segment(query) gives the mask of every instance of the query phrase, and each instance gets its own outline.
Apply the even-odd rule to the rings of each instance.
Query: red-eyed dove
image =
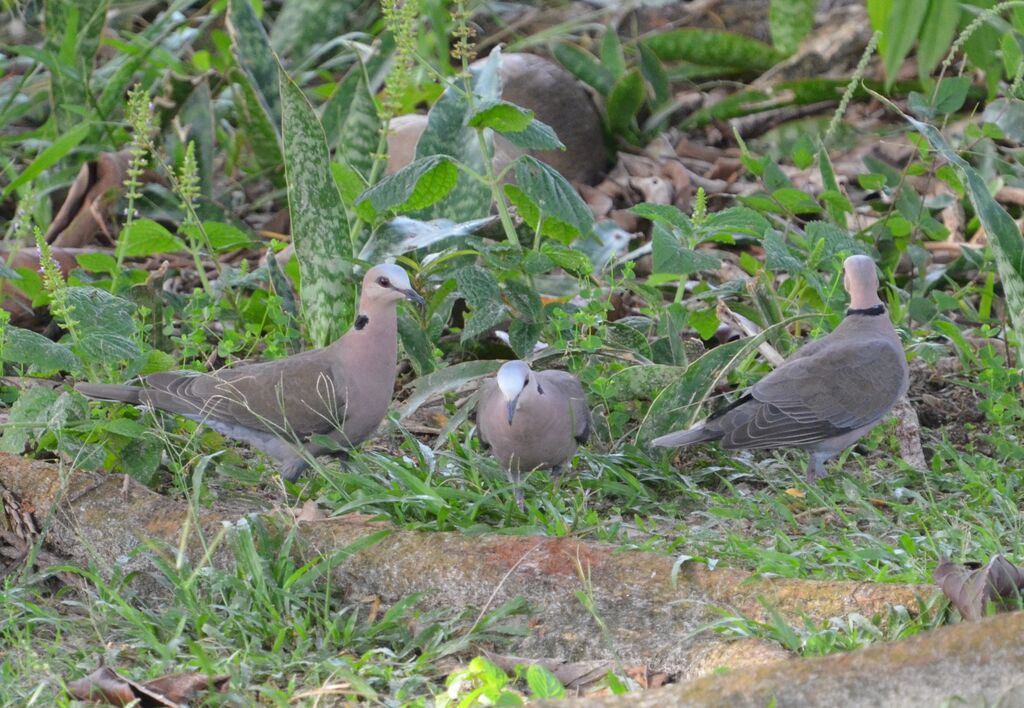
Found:
[[[309,459],[321,454],[336,453],[336,449],[310,440],[310,435],[327,435],[342,448],[349,448],[368,438],[382,421],[392,398],[397,366],[397,302],[407,299],[422,303],[422,298],[412,289],[406,271],[395,265],[385,264],[373,267],[363,277],[358,316],[352,329],[329,346],[277,360],[242,365],[209,373],[166,372],[145,376],[140,386],[79,383],[75,388],[90,398],[138,404],[178,414],[205,424],[224,435],[262,450],[277,462],[283,478],[294,481],[309,465]]]
[[[661,447],[675,447],[716,440],[724,449],[748,449],[793,447],[805,449],[811,454],[806,472],[809,483],[826,475],[825,462],[854,443],[880,422],[908,388],[908,368],[902,344],[877,293],[878,283],[874,262],[867,256],[857,255],[846,258],[844,285],[850,296],[850,306],[842,323],[830,334],[807,344],[730,405],[694,427],[657,438],[652,444]]]
[[[477,423],[480,438],[486,447],[490,447],[516,487],[516,503],[523,509],[522,475],[538,468],[550,468],[555,477],[561,474],[564,465],[570,462],[578,446],[587,440],[590,430],[590,416],[581,384],[573,374],[557,370],[534,372],[524,361],[514,360],[506,363],[500,368],[495,378],[487,380],[481,387],[478,404]]]

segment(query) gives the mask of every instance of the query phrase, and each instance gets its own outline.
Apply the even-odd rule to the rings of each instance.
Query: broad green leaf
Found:
[[[501,298],[500,288],[493,274],[485,268],[472,264],[456,271],[455,276],[459,291],[470,307],[470,314],[465,323],[460,340],[464,342],[477,336],[500,322],[508,315]]]
[[[521,156],[516,160],[515,171],[517,186],[539,211],[542,218],[554,218],[568,225],[580,235],[587,235],[592,228],[593,218],[592,213],[576,191],[559,172],[546,164],[530,156]]]
[[[682,277],[697,272],[718,268],[721,264],[720,259],[711,252],[694,250],[683,246],[663,225],[657,224],[653,230],[652,237],[652,264],[654,273],[666,273]]]
[[[212,221],[203,222],[203,228],[213,250],[219,253],[228,252],[247,247],[253,244],[253,239],[248,233],[233,225],[225,223]],[[205,244],[200,232],[195,226],[184,226],[181,230],[199,243]]]
[[[685,373],[685,367],[662,364],[646,364],[637,366],[631,366],[614,373],[609,380],[609,399],[613,401],[624,401],[653,400],[662,391],[669,386],[682,379]]]
[[[53,341],[33,331],[11,326],[7,326],[4,332],[3,346],[0,350],[4,362],[30,366],[33,372],[77,371],[82,366],[76,355],[64,345]]]
[[[500,80],[498,72],[499,52],[493,52],[482,66],[472,67],[470,80],[454,79],[458,84],[450,85],[429,111],[427,126],[416,145],[416,158],[420,160],[434,156],[444,156],[465,166],[477,174],[485,174],[486,168],[477,130],[466,125],[469,107],[466,96],[467,88],[473,91],[477,102],[494,101],[500,99]],[[454,185],[443,198],[424,209],[409,215],[425,220],[444,218],[459,222],[485,217],[491,213],[492,196],[489,187],[470,175],[459,171]],[[485,142],[489,153],[493,151],[493,141],[485,131]]]
[[[512,319],[509,326],[509,344],[516,356],[522,359],[529,357],[533,352],[543,330],[543,324],[539,322],[529,322],[517,319]]]
[[[447,155],[434,155],[426,158],[419,158],[399,171],[385,178],[360,196],[356,204],[368,202],[376,212],[397,211],[412,211],[429,207],[447,195],[455,186],[458,180],[458,169]]]
[[[819,241],[823,242],[822,258],[826,263],[836,258],[841,254],[864,254],[864,248],[847,231],[827,222],[821,221],[814,221],[807,224],[805,231],[810,242],[811,249]]]
[[[610,93],[615,82],[615,75],[605,67],[590,53],[574,44],[566,42],[558,42],[553,47],[553,56],[563,67],[577,78],[590,86],[602,95],[606,96]]]
[[[436,396],[457,389],[473,380],[492,374],[505,362],[492,360],[477,360],[461,363],[441,369],[431,374],[416,380],[414,391],[399,410],[399,415],[401,419],[407,418],[426,402]]]
[[[516,132],[510,131],[499,131],[504,138],[518,147],[530,150],[566,150],[565,146],[557,136],[552,128],[535,117],[524,130]]]
[[[784,55],[792,55],[797,49],[800,43],[810,32],[813,27],[814,17],[819,0],[771,0],[769,14],[769,22],[773,45]]]
[[[141,352],[135,341],[137,324],[134,318],[135,304],[101,289],[88,286],[67,287],[66,297],[71,309],[71,317],[74,321],[78,339],[72,349],[83,361],[109,364],[138,358]]]
[[[556,676],[539,664],[530,664],[527,669],[526,674],[527,682],[531,691],[531,700],[554,699],[566,699],[566,692],[564,687]]]
[[[187,250],[186,244],[179,238],[171,233],[164,227],[158,223],[149,219],[136,219],[118,235],[118,248],[124,257],[142,257],[162,253],[174,253]]]
[[[723,234],[734,235],[744,235],[761,238],[770,227],[770,222],[757,211],[743,207],[730,207],[709,215],[699,229],[701,237],[707,239],[713,239]]]
[[[403,351],[412,364],[417,376],[423,376],[435,370],[434,346],[417,320],[401,309],[398,314],[398,332]]]
[[[800,273],[804,271],[804,265],[799,259],[793,256],[783,238],[782,234],[775,230],[770,230],[763,240],[763,246],[765,250],[765,267],[770,271],[784,271],[790,273]]]
[[[629,211],[641,217],[666,226],[682,235],[689,237],[693,235],[695,228],[690,218],[674,206],[644,202],[630,207]]]
[[[467,124],[472,127],[490,128],[500,132],[519,132],[525,130],[534,117],[533,111],[525,109],[507,101],[493,100],[482,102],[469,114]]]
[[[50,71],[51,102],[58,131],[62,134],[86,125],[82,123],[82,115],[73,109],[92,107],[91,85],[95,59],[104,27],[108,8],[108,0],[45,0],[45,48],[60,60]]]
[[[659,33],[643,41],[663,61],[684,61],[716,67],[734,67],[754,72],[763,72],[784,58],[783,54],[765,43],[735,33],[705,29],[678,29]]]
[[[617,134],[629,128],[633,123],[638,112],[643,105],[646,97],[643,79],[639,70],[634,70],[622,76],[616,83],[606,103],[606,110],[611,131]]]
[[[552,261],[559,267],[571,273],[582,276],[589,275],[593,270],[592,264],[586,253],[572,249],[560,243],[547,241],[541,244],[541,253]]]
[[[18,272],[9,266],[0,258],[0,278],[3,278],[13,280],[19,280],[23,278]]]
[[[265,30],[255,13],[251,0],[230,0],[227,22],[238,64],[249,78],[266,111],[271,123],[276,126],[281,124],[281,92],[278,81],[278,65]]]
[[[918,75],[922,81],[926,80],[949,50],[958,25],[961,11],[960,0],[928,0],[928,5],[919,35],[916,57],[918,68]]]
[[[304,318],[309,328],[310,338],[316,346],[322,346],[337,338],[354,317],[357,285],[352,266],[352,247],[349,237],[349,223],[330,169],[330,158],[323,129],[314,111],[300,90],[282,69],[279,76],[282,104],[282,129],[292,235],[301,271],[301,290]]]
[[[35,386],[24,391],[11,407],[7,421],[0,436],[0,452],[21,455],[25,450],[27,444],[38,437],[38,432],[46,431],[46,423],[50,417],[50,413],[60,395],[59,391],[42,386]]]
[[[935,112],[939,115],[945,115],[954,113],[963,107],[972,81],[967,77],[950,77],[942,80],[939,84],[936,95],[934,105]]]
[[[5,197],[16,189],[36,178],[45,170],[51,167],[66,156],[69,152],[80,144],[90,133],[92,125],[88,123],[81,123],[60,135],[47,147],[15,178],[5,187],[2,193]]]
[[[886,18],[883,38],[879,46],[888,85],[892,84],[900,67],[916,40],[925,16],[920,3],[897,0]]]
[[[959,170],[963,176],[968,195],[987,234],[995,257],[997,268],[1004,291],[1008,311],[1015,330],[1019,335],[1024,333],[1024,237],[1012,217],[995,201],[981,175],[952,149],[938,130],[933,126],[902,114],[911,126],[925,137],[936,151]]]

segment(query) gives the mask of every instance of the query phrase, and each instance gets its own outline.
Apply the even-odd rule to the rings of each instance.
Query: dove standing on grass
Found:
[[[576,377],[564,371],[533,372],[524,361],[514,360],[506,363],[500,368],[495,378],[487,380],[480,389],[477,419],[479,436],[485,447],[490,447],[498,460],[506,470],[515,487],[517,505],[523,510],[522,474],[539,468],[550,468],[555,479],[561,474],[564,466],[570,462],[579,445],[587,440],[590,430],[590,417],[582,386]]]
[[[675,447],[716,440],[726,449],[749,449],[787,447],[803,448],[811,454],[806,473],[809,483],[826,476],[825,462],[853,444],[880,422],[908,388],[908,368],[902,344],[877,293],[879,285],[873,260],[857,254],[846,259],[844,285],[850,296],[850,306],[843,321],[831,334],[807,344],[730,405],[694,427],[657,438],[652,443],[660,447]]]
[[[140,386],[79,383],[75,388],[90,398],[144,405],[181,415],[205,424],[229,438],[245,442],[271,456],[278,464],[283,478],[293,481],[309,466],[309,459],[321,454],[336,453],[335,449],[309,440],[311,435],[328,435],[341,448],[353,447],[371,435],[384,417],[392,398],[397,367],[397,303],[405,298],[422,304],[422,298],[412,289],[406,272],[397,265],[384,264],[371,268],[363,277],[358,316],[352,329],[329,346],[281,359],[239,366],[210,373],[156,373],[143,378]]]

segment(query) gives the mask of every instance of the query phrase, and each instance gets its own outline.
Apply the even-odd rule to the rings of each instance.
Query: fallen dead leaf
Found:
[[[210,676],[193,672],[185,672],[172,674],[149,681],[143,684],[127,679],[105,665],[89,675],[68,684],[69,693],[77,700],[124,706],[131,704],[142,706],[185,706],[204,690],[222,691],[226,686],[229,676]]]
[[[933,576],[935,581],[957,609],[965,620],[978,620],[984,616],[989,603],[1018,607],[1024,584],[1024,568],[1012,564],[1001,555],[996,555],[984,567],[979,563],[954,564],[948,560],[943,560],[935,570]]]

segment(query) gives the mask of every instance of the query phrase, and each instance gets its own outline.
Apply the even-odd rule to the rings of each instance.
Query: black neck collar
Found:
[[[869,308],[855,309],[851,308],[846,311],[846,315],[878,316],[885,314],[886,310],[884,305],[880,304]]]
[[[354,323],[354,330],[362,330],[369,322],[369,317],[363,314],[359,314]]]

